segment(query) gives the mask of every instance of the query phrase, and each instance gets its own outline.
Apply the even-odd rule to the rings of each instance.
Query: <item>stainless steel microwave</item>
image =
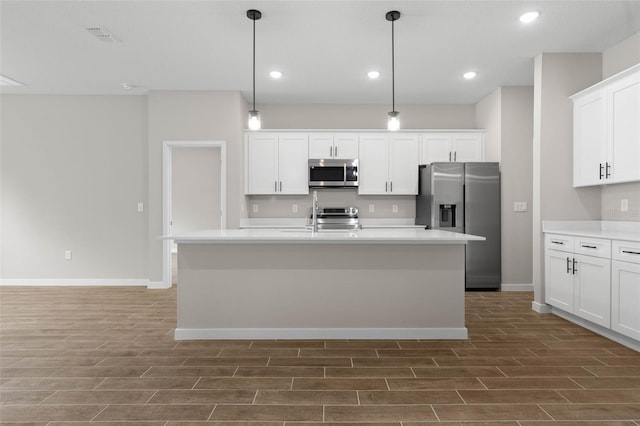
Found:
[[[309,171],[309,187],[358,187],[358,159],[343,160],[337,159],[313,159],[308,161]]]

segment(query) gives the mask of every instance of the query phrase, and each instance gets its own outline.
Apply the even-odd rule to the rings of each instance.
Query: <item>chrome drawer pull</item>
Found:
[[[640,255],[640,252],[626,250],[622,250],[622,253],[637,255]]]
[[[560,245],[564,245],[564,243],[559,241],[553,241],[552,239],[551,243]]]
[[[597,249],[597,246],[585,245],[582,245],[580,246],[584,248]]]

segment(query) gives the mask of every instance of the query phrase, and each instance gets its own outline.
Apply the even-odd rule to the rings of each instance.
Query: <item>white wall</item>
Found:
[[[574,54],[544,53],[537,56],[535,60],[533,154],[533,265],[534,304],[544,305],[544,275],[542,221],[547,220],[600,220],[600,188],[573,188],[573,105],[569,96],[601,80],[602,61],[600,53],[578,53]]]
[[[601,214],[603,220],[611,220],[640,221],[640,183],[629,183],[623,184],[610,185],[602,187]],[[605,79],[634,65],[640,63],[640,32],[603,52],[602,77]],[[629,207],[628,211],[624,212],[620,211],[620,200],[627,199]]]
[[[146,96],[79,96],[1,95],[0,99],[2,111],[0,118],[2,205],[2,282],[20,279],[145,279],[147,275],[146,265],[147,237],[147,211],[139,213],[136,206],[140,202],[146,203]],[[64,260],[64,250],[72,250],[72,260]]]

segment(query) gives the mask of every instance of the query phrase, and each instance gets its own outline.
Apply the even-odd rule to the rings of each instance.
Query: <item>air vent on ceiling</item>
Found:
[[[91,34],[101,41],[108,42],[114,42],[118,40],[105,28],[103,27],[87,27],[86,30]]]

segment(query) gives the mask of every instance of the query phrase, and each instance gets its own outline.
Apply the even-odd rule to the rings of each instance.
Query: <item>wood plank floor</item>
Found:
[[[550,314],[542,315],[531,311],[531,293],[474,292],[466,294],[469,341],[174,341],[176,291],[125,287],[95,288],[33,288],[1,287],[0,292],[0,421],[4,424],[19,423],[35,425],[123,424],[150,425],[240,424],[267,425],[337,423],[484,425],[640,425],[640,354]]]

